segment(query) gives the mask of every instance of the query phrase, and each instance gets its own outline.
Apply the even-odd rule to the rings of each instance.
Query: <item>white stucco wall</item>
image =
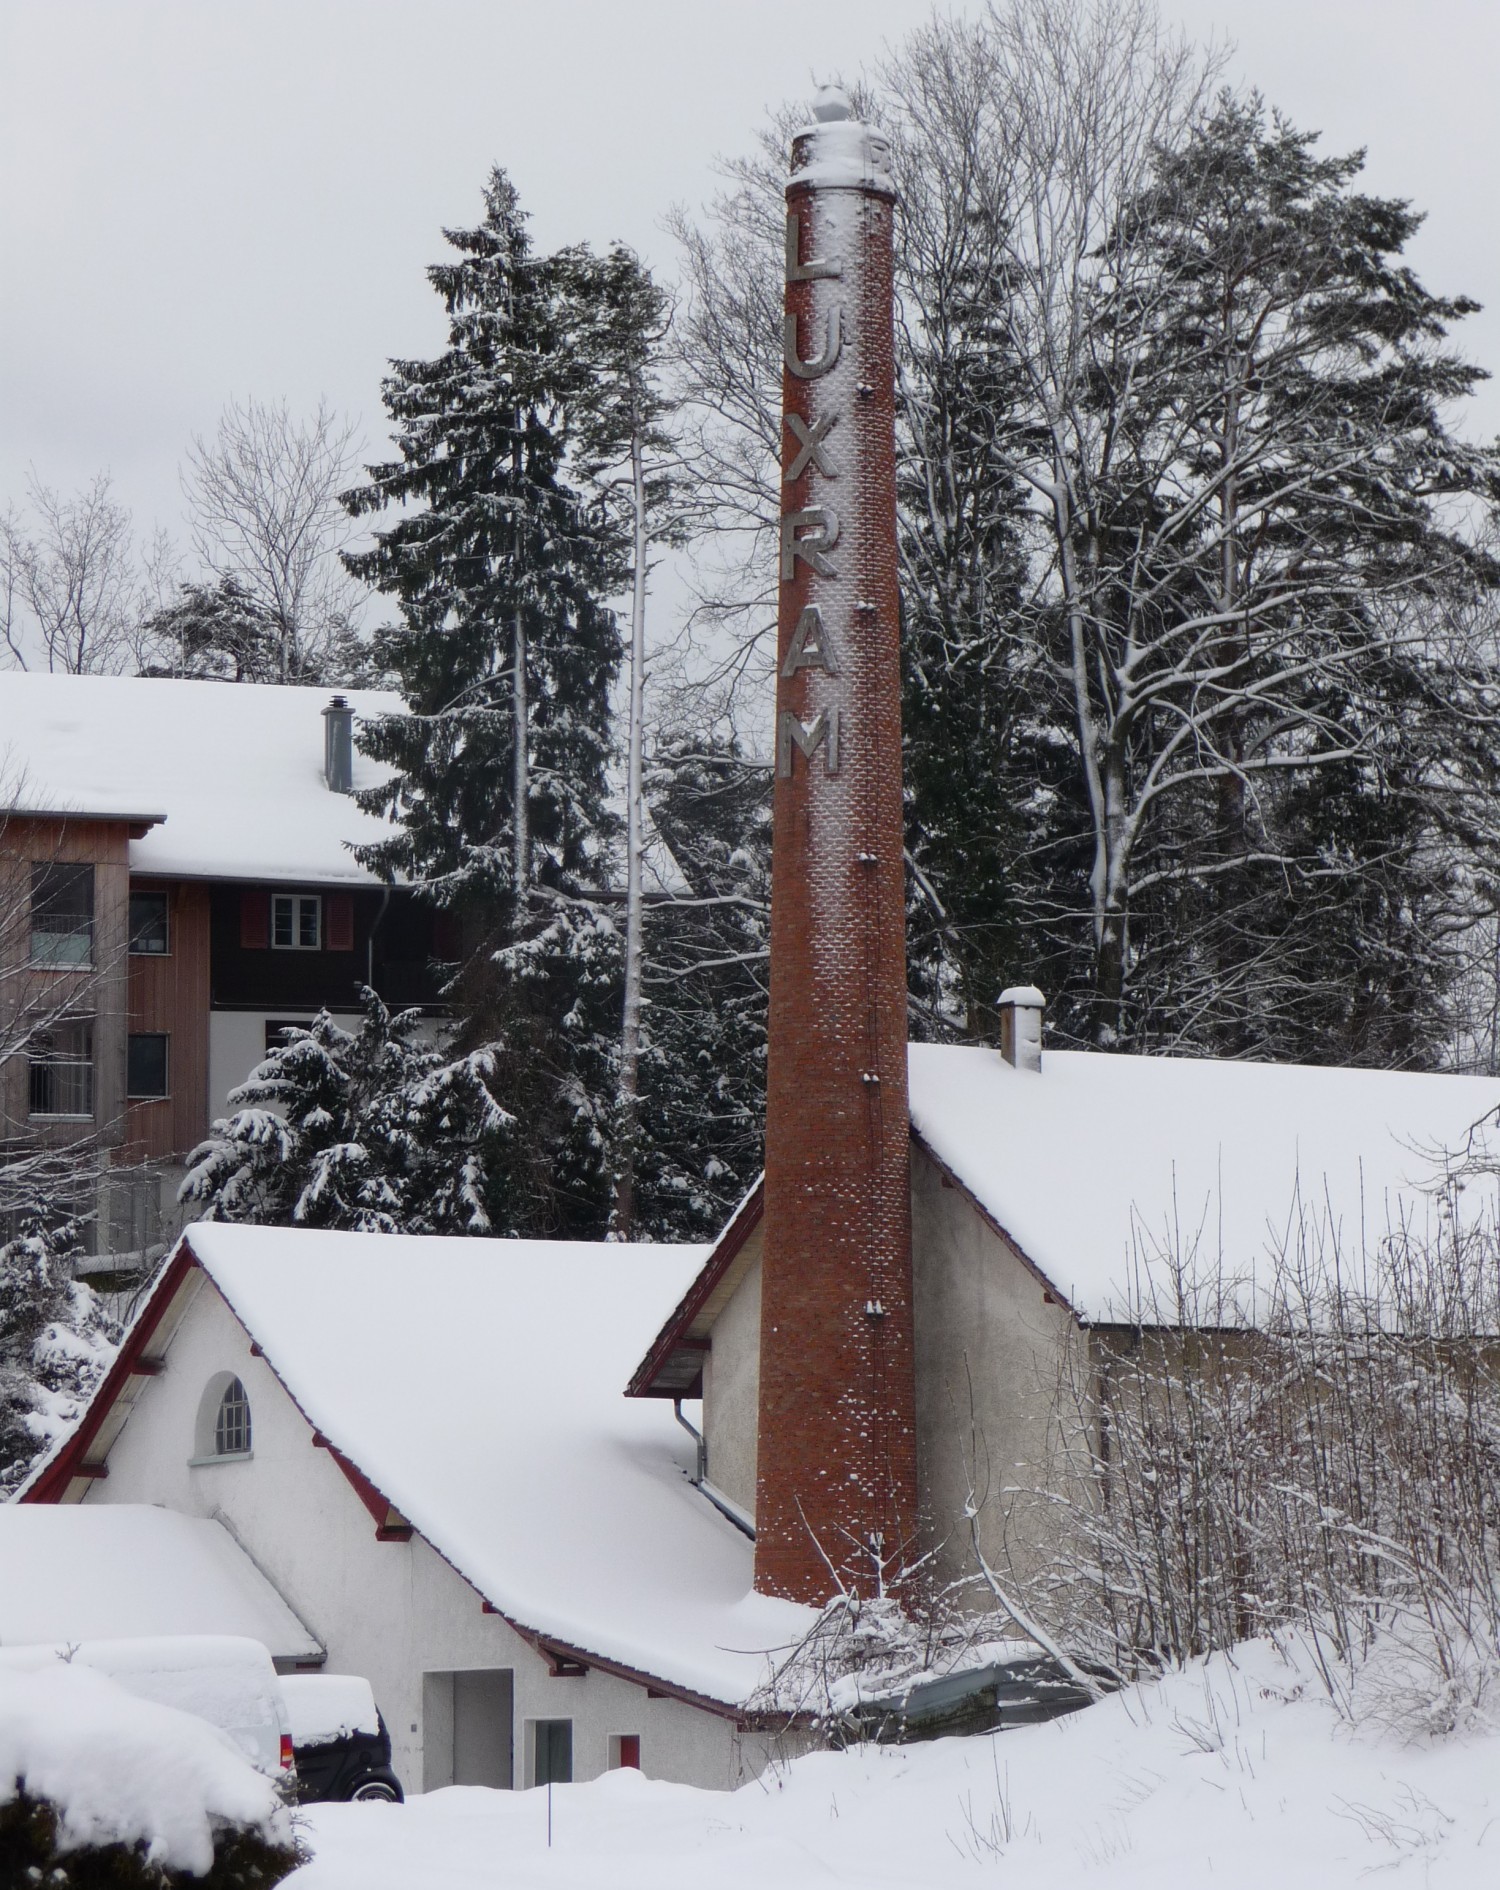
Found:
[[[1059,1370],[1078,1332],[1068,1308],[1048,1298],[1045,1286],[915,1143],[912,1150],[913,1271],[919,1480],[926,1522],[940,1548],[939,1564],[949,1576],[974,1569],[964,1509],[971,1487],[984,1499],[980,1535],[987,1561],[1000,1568],[1009,1556],[1028,1565],[1047,1548],[1036,1517],[1046,1511],[1003,1497],[1005,1488],[1048,1487],[1058,1478],[1055,1419]]]
[[[749,1270],[714,1323],[710,1350],[705,1359],[704,1388],[704,1424],[710,1481],[753,1518],[756,1499],[762,1231],[758,1226],[747,1240],[744,1252],[750,1259]]]
[[[282,1022],[310,1023],[315,1013],[286,1008],[264,1011],[211,1011],[209,1018],[208,1097],[210,1121],[228,1114],[228,1091],[243,1082],[266,1054],[265,1033],[268,1020],[273,1017]],[[360,1021],[355,1014],[335,1013],[335,1021],[346,1029],[357,1029]]]
[[[419,1536],[406,1543],[376,1542],[374,1521],[328,1451],[314,1445],[310,1428],[206,1277],[165,1352],[166,1371],[149,1382],[108,1457],[109,1477],[91,1485],[87,1501],[157,1503],[195,1515],[220,1515],[326,1649],[328,1671],[363,1674],[370,1679],[392,1736],[396,1770],[410,1792],[447,1779],[423,1776],[423,1674],[475,1669],[513,1669],[515,1782],[521,1786],[527,1720],[572,1719],[575,1777],[582,1781],[608,1769],[611,1735],[640,1734],[642,1768],[648,1775],[726,1789],[761,1768],[765,1756],[725,1719],[674,1699],[652,1699],[641,1685],[593,1670],[581,1678],[554,1678],[536,1652],[498,1616],[483,1613],[480,1596]],[[192,1467],[196,1419],[206,1385],[224,1371],[241,1378],[253,1412],[250,1460]]]

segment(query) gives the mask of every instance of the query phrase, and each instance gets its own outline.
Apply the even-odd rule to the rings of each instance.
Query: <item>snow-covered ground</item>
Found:
[[[302,1835],[315,1855],[287,1881],[290,1890],[526,1890],[530,1885],[588,1890],[658,1890],[663,1883],[704,1883],[718,1890],[828,1890],[828,1886],[958,1886],[1000,1880],[1011,1890],[1105,1886],[1118,1890],[1326,1890],[1367,1879],[1467,1890],[1500,1883],[1500,1733],[1409,1743],[1372,1728],[1350,1730],[1319,1689],[1259,1642],[1053,1724],[992,1737],[808,1757],[730,1796],[652,1782],[628,1771],[552,1792],[550,1852],[547,1793],[450,1788],[402,1806],[323,1806],[308,1811]]]

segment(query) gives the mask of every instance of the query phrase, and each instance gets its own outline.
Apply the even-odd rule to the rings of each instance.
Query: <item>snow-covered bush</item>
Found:
[[[0,1882],[7,1886],[34,1883],[70,1890],[157,1890],[192,1884],[200,1890],[258,1889],[279,1882],[300,1862],[288,1811],[280,1804],[274,1785],[249,1765],[226,1736],[195,1716],[131,1696],[100,1672],[62,1663],[34,1673],[0,1672]]]
[[[1016,1580],[1028,1607],[1079,1654],[1124,1676],[1176,1664],[1261,1634],[1301,1633],[1339,1705],[1357,1717],[1376,1715],[1431,1733],[1489,1720],[1500,1708],[1500,1248],[1491,1227],[1464,1226],[1454,1213],[1435,1242],[1397,1233],[1356,1265],[1309,1215],[1254,1287],[1160,1250],[1139,1255],[1140,1291],[1129,1323],[1092,1329],[1065,1370],[1058,1417],[1093,1406],[1092,1422],[1062,1426],[1070,1475],[1052,1489],[1006,1493],[1020,1534],[1044,1510],[1055,1539],[1052,1555]]]

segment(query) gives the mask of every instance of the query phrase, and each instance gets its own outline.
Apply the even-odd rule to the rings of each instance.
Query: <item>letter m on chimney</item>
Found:
[[[834,706],[820,711],[810,725],[804,725],[794,712],[782,709],[778,718],[777,743],[777,774],[782,777],[791,777],[793,769],[793,748],[799,749],[810,764],[813,755],[821,744],[824,748],[825,771],[830,776],[838,773],[840,756],[840,720],[838,707]]]

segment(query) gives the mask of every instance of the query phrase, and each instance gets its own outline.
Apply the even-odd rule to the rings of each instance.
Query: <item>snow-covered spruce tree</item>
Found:
[[[963,1029],[996,975],[1043,985],[1055,1038],[1103,1046],[1389,1063],[1438,1061],[1494,858],[1493,651],[1449,627],[1485,616],[1495,570],[1464,535],[1464,511],[1485,512],[1497,485],[1496,457],[1455,437],[1449,417],[1478,379],[1444,337],[1469,304],[1428,294],[1401,256],[1417,220],[1408,206],[1360,194],[1357,159],[1329,159],[1254,102],[1212,100],[1213,64],[1165,35],[1149,0],[1083,10],[1006,0],[977,21],[934,21],[884,62],[867,107],[892,134],[901,171],[901,511],[914,997],[936,1023]],[[775,514],[775,332],[756,299],[779,231],[781,152],[774,158],[742,163],[709,231],[685,231],[694,409],[714,448],[702,461],[725,522],[746,541]],[[967,405],[965,381],[977,375],[994,397]]]
[[[323,1012],[307,1029],[293,1028],[229,1099],[237,1113],[214,1123],[211,1137],[195,1150],[179,1198],[206,1219],[380,1232],[487,1234],[506,1229],[506,1178],[515,1124],[494,1095],[495,1056],[484,1048],[453,1057],[421,1041],[421,1017],[416,1011],[392,1016],[374,993],[366,990],[361,1027],[347,1032]]]
[[[88,1286],[73,1278],[72,1258],[83,1250],[78,1222],[67,1215],[50,1187],[37,1185],[42,1176],[32,1163],[31,1172],[13,1189],[0,1174],[0,1190],[13,1196],[20,1231],[0,1248],[0,1501],[17,1489],[39,1455],[71,1427],[114,1356],[120,1330]]]
[[[377,638],[377,655],[400,685],[408,710],[365,728],[361,746],[396,772],[365,804],[397,822],[390,839],[364,851],[365,862],[388,877],[403,876],[460,920],[466,955],[451,994],[466,1022],[465,1046],[491,1045],[496,1092],[525,1124],[503,1225],[508,1231],[601,1232],[608,1209],[607,1147],[613,1114],[619,943],[614,924],[586,895],[604,881],[611,825],[606,805],[610,691],[620,656],[615,618],[601,601],[619,586],[624,568],[617,524],[586,507],[568,477],[569,415],[585,376],[577,345],[589,273],[533,253],[513,186],[495,169],[478,227],[444,232],[457,257],[428,271],[449,315],[448,347],[432,361],[397,360],[382,389],[400,457],[369,468],[369,481],[345,496],[356,517],[402,512],[348,568],[399,605],[402,621]]]

